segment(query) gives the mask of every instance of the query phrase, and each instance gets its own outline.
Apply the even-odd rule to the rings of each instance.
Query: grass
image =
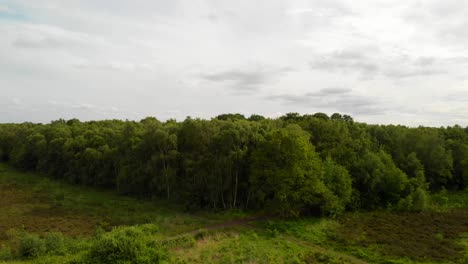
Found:
[[[280,219],[266,219],[253,221],[239,220],[243,218],[249,218],[249,214],[241,213],[187,212],[175,205],[159,201],[150,201],[121,196],[109,191],[71,185],[50,179],[42,175],[20,172],[4,164],[0,165],[0,262],[11,263],[70,263],[82,259],[95,249],[100,250],[99,241],[105,245],[113,245],[105,242],[120,238],[119,231],[113,227],[129,228],[142,235],[138,240],[147,241],[137,245],[142,251],[147,246],[161,250],[167,254],[166,263],[468,263],[468,192],[450,193],[444,192],[434,195],[431,210],[419,213],[399,213],[387,211],[348,213],[338,219],[318,218],[308,218],[292,220]],[[31,245],[45,243],[41,251],[52,252],[33,259],[17,258],[22,239],[29,236]],[[54,250],[47,249],[54,243],[58,245]]]
[[[24,229],[29,232],[38,233],[54,231],[59,231],[71,237],[92,235],[98,226],[108,231],[112,226],[125,225],[131,225],[149,223],[157,224],[164,235],[174,235],[221,222],[229,219],[242,217],[242,214],[218,214],[205,212],[193,213],[184,213],[182,209],[167,203],[155,201],[139,200],[132,198],[118,195],[112,192],[77,186],[51,180],[46,177],[35,174],[19,172],[3,164],[0,164],[0,189],[3,199],[0,199],[0,207],[4,213],[0,214],[0,241],[7,239],[6,234],[9,229]]]
[[[320,252],[289,240],[280,235],[276,236],[272,236],[269,232],[261,231],[257,232],[250,230],[241,231],[219,232],[199,240],[192,248],[182,250],[178,249],[171,252],[173,257],[170,263],[264,263],[344,263],[348,263],[341,259],[331,254]]]

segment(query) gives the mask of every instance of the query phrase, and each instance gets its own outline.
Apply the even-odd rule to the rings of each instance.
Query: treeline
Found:
[[[224,114],[210,120],[188,118],[181,122],[173,120],[162,122],[149,116],[139,122],[114,120],[83,122],[75,119],[54,121],[49,124],[0,124],[0,160],[22,169],[36,171],[73,183],[114,189],[123,194],[170,200],[185,204],[187,208],[244,209],[265,210],[291,215],[321,212],[325,214],[339,214],[345,210],[368,209],[387,207],[404,210],[422,210],[427,204],[427,192],[444,188],[451,190],[465,189],[468,184],[468,129],[457,126],[441,128],[369,125],[356,122],[349,116],[335,113],[330,117],[325,114],[303,115],[291,113],[276,119],[269,119],[256,115],[246,118],[239,114]]]

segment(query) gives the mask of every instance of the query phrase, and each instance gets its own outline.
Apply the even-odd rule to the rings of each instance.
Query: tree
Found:
[[[351,201],[352,190],[352,181],[351,177],[348,172],[345,168],[337,164],[329,157],[327,157],[323,164],[324,174],[324,181],[325,185],[331,192],[336,197],[337,203],[336,208],[333,207],[334,213],[338,214],[342,212],[345,208],[347,204]]]
[[[327,190],[322,180],[322,170],[320,160],[313,147],[310,143],[308,134],[296,125],[290,125],[283,129],[273,130],[259,145],[256,150],[252,153],[251,168],[251,173],[249,179],[253,191],[255,204],[260,207],[269,206],[271,210],[279,212],[286,215],[298,215],[302,210],[313,207],[319,207],[323,199],[324,194]]]
[[[375,208],[383,206],[396,205],[402,196],[409,182],[406,174],[396,167],[390,156],[382,150],[376,153],[368,152],[361,158],[359,166],[360,174],[355,180],[356,188],[360,193],[361,203],[364,207],[371,208]]]
[[[260,121],[265,120],[265,117],[260,115],[254,114],[253,114],[247,119],[250,121],[258,121],[256,122]]]
[[[319,113],[315,113],[313,116],[313,117],[324,120],[329,120],[329,119],[328,115],[324,113],[318,112]]]

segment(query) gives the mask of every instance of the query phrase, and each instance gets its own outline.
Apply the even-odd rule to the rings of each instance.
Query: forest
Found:
[[[423,211],[427,206],[430,193],[442,190],[453,191],[465,189],[468,185],[468,129],[457,125],[446,127],[410,127],[398,125],[372,125],[354,121],[352,117],[336,113],[330,116],[323,113],[307,114],[289,113],[278,118],[272,119],[257,115],[246,117],[240,114],[223,114],[209,120],[186,117],[184,121],[169,120],[162,122],[152,116],[138,121],[107,120],[82,122],[76,119],[66,120],[61,119],[47,124],[22,123],[18,124],[0,124],[0,161],[22,170],[41,173],[73,184],[113,190],[119,193],[140,198],[164,200],[183,205],[188,210],[224,210],[235,209],[264,212],[268,214],[286,216],[315,215],[336,216],[348,211],[384,208],[405,211]]]

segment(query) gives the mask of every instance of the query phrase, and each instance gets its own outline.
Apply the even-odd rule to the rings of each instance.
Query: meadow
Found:
[[[468,192],[442,192],[432,195],[430,208],[422,212],[399,212],[387,209],[368,212],[349,212],[335,218],[319,217],[306,217],[291,219],[263,216],[258,212],[192,210],[166,202],[122,196],[110,191],[95,188],[72,185],[37,174],[22,172],[0,163],[0,262],[7,263],[468,263]]]

